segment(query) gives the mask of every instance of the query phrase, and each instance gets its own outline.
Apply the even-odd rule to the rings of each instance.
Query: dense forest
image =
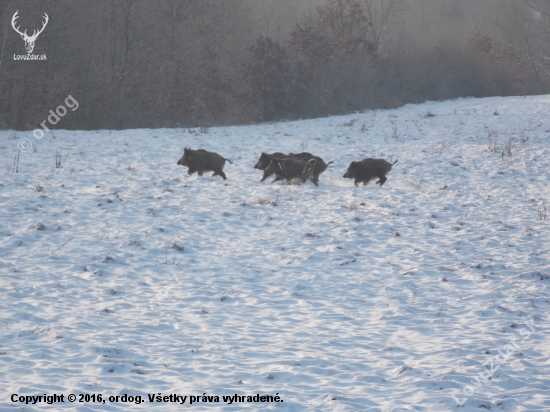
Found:
[[[204,127],[322,116],[378,108],[392,108],[408,103],[468,96],[541,94],[550,92],[550,3],[546,0],[269,0],[161,0],[27,1],[0,0],[0,129],[33,130],[70,94],[80,106],[58,126],[67,129],[116,129],[146,127]],[[14,56],[27,54],[24,41],[14,29],[30,34],[44,26],[46,12],[49,20],[37,40],[32,54],[46,55],[47,60],[17,60]]]

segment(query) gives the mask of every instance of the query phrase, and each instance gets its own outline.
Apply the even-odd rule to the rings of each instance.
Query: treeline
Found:
[[[550,92],[550,4],[545,0],[388,0],[165,0],[154,2],[149,0],[41,1],[0,0],[0,129],[32,130],[70,94],[79,102],[78,110],[65,117],[58,127],[72,129],[113,129],[147,127],[197,127],[322,116],[368,109],[397,107],[407,103],[471,96],[539,94]],[[49,22],[37,39],[33,53],[48,57],[43,61],[14,60],[14,55],[26,55],[25,43],[12,27],[12,16],[19,10],[17,25],[29,34],[42,26],[44,13],[48,14]]]

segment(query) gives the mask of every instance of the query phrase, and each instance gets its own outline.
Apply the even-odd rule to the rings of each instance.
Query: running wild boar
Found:
[[[343,176],[344,178],[355,179],[355,186],[358,186],[358,182],[362,182],[365,187],[368,183],[368,182],[378,177],[379,180],[374,183],[382,186],[388,179],[384,176],[391,171],[392,167],[397,161],[390,163],[383,159],[378,159],[368,158],[360,161],[355,161],[351,162],[346,172]]]
[[[291,153],[289,154],[299,160],[314,164],[314,178],[313,182],[317,185],[319,181],[319,176],[327,169],[328,165],[329,165],[335,162],[331,161],[329,163],[325,163],[323,159],[317,156],[315,156],[308,152],[303,152],[299,153]]]
[[[276,174],[277,178],[276,180],[286,180],[289,185],[292,179],[299,178],[303,184],[307,180],[312,181],[317,187],[317,185],[314,181],[314,166],[315,165],[292,158],[282,159],[276,158],[271,160],[270,164],[264,171],[264,176],[262,181],[272,174]]]
[[[266,174],[265,171],[268,167],[273,159],[277,158],[278,159],[289,159],[287,158],[296,159],[292,156],[279,152],[277,152],[270,154],[263,152],[254,167],[254,169],[264,170],[264,175],[260,182],[262,182],[272,174]],[[284,179],[278,175],[272,182],[280,180]]]
[[[176,164],[188,167],[188,174],[191,175],[197,171],[200,177],[205,172],[214,171],[212,177],[219,175],[225,180],[226,176],[223,170],[226,160],[233,164],[231,161],[214,152],[210,152],[203,149],[194,150],[186,147],[183,155]]]

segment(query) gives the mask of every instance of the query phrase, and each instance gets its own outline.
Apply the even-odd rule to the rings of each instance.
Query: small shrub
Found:
[[[350,205],[349,208],[350,211],[354,211],[357,210],[358,207],[357,202],[357,188],[355,188],[354,191],[354,199]]]
[[[546,220],[548,207],[546,206],[544,201],[542,201],[542,203],[538,208],[538,213],[539,219],[543,221]]]
[[[497,131],[491,130],[488,135],[488,150],[491,154],[492,153],[496,152],[498,149],[497,145],[498,143],[498,137],[499,133]]]
[[[268,198],[261,197],[257,199],[257,203],[261,205],[273,205],[273,202]]]
[[[505,157],[511,158],[513,154],[512,152],[513,146],[513,138],[511,137],[509,137],[508,141],[505,143],[501,151],[501,158],[503,161]]]
[[[392,137],[397,140],[398,138],[397,128],[398,127],[394,126],[392,128]]]
[[[443,142],[433,150],[434,152],[435,153],[442,154],[447,147],[448,145],[448,141],[445,141]]]
[[[58,169],[62,168],[62,165],[66,160],[70,153],[69,151],[65,157],[66,158],[62,158],[62,155],[60,150],[58,149],[56,149],[55,160],[55,165],[56,169]]]
[[[12,168],[12,173],[18,173],[19,171],[18,166],[19,168],[20,151],[19,149],[16,155],[15,155],[13,164],[11,170]]]
[[[170,249],[176,249],[178,251],[182,252],[184,251],[184,247],[180,245],[175,241],[173,241],[171,245],[167,248]]]

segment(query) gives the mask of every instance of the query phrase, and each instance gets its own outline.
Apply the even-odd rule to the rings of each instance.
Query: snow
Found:
[[[207,133],[188,129],[72,131],[56,130],[37,142],[29,132],[0,131],[0,366],[0,410],[178,410],[186,406],[199,410],[332,410],[413,411],[550,410],[550,355],[548,313],[550,301],[550,214],[542,221],[543,203],[550,207],[550,96],[452,100],[311,120],[208,129]],[[263,172],[252,169],[261,152],[304,150],[336,162],[320,177],[320,185],[259,182]],[[187,176],[187,168],[175,165],[186,146],[214,151],[235,162],[224,167],[228,178]],[[353,181],[341,178],[350,162],[368,157],[397,161],[384,186],[354,187]],[[143,395],[143,404],[118,402],[37,404],[13,403],[10,395],[72,394]],[[148,403],[147,394],[219,395],[220,403]],[[280,395],[283,403],[223,403],[222,395]],[[11,171],[20,138],[29,137],[36,149],[20,155],[19,174]],[[513,339],[516,346],[505,359],[501,354]],[[62,167],[55,169],[55,152],[61,150]],[[498,370],[489,372],[491,359]]]

